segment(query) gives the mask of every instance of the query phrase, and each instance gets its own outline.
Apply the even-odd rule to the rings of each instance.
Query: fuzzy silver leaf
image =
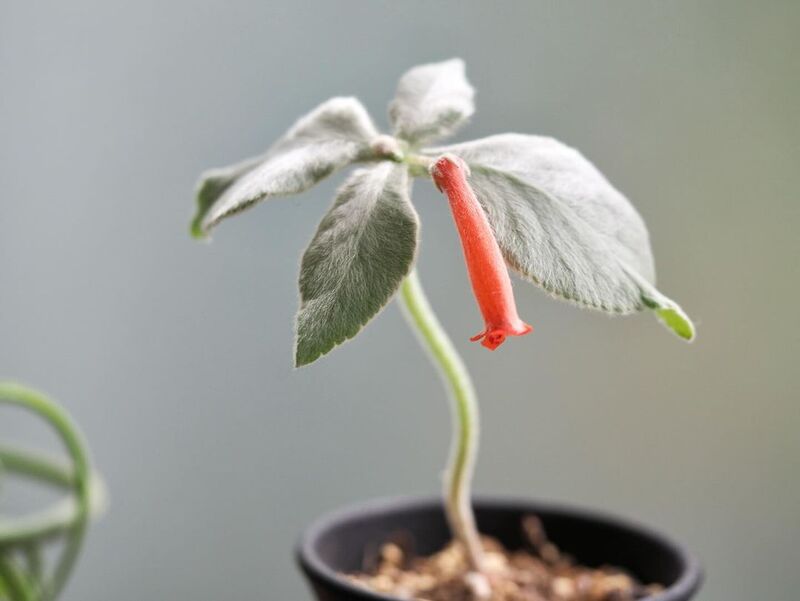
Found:
[[[691,322],[679,306],[656,290],[654,264],[647,229],[641,217],[625,197],[579,152],[551,138],[517,134],[503,134],[461,144],[425,150],[428,155],[452,153],[464,159],[471,169],[470,182],[487,214],[507,263],[522,276],[555,295],[593,309],[623,314],[652,307],[663,322],[682,338],[690,339],[695,335]]]
[[[340,189],[332,207],[322,220],[302,259],[299,282],[301,303],[296,322],[295,365],[300,366],[310,363],[353,336],[389,302],[412,267],[416,255],[418,231],[418,217],[410,201],[408,172],[405,166],[390,162],[382,162],[377,165],[355,171]]]
[[[395,99],[390,103],[389,112],[390,120],[396,136],[415,144],[428,143],[452,134],[474,113],[474,90],[466,78],[464,62],[460,59],[453,59],[442,62],[422,65],[413,68],[403,75],[399,81]]]
[[[357,98],[337,97],[327,101],[300,119],[264,156],[251,159],[230,167],[208,171],[201,176],[197,193],[197,212],[192,224],[192,234],[203,238],[213,226],[223,219],[269,197],[303,192],[334,171],[351,163],[370,156],[370,143],[378,134],[367,112]]]

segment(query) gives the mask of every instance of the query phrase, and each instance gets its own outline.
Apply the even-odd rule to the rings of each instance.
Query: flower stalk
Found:
[[[450,393],[454,430],[449,459],[444,480],[445,512],[455,540],[461,544],[471,569],[480,573],[484,572],[483,552],[470,499],[471,485],[479,439],[479,417],[476,394],[470,377],[463,362],[432,309],[425,295],[415,268],[403,281],[399,292],[404,315],[444,380]]]

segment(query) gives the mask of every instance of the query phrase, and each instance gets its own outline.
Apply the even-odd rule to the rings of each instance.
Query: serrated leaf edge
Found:
[[[508,266],[523,280],[531,282],[556,299],[565,301],[582,308],[595,310],[614,315],[630,315],[644,308],[644,304],[632,310],[620,307],[612,307],[599,303],[594,303],[568,295],[544,283],[535,276],[524,272],[521,268],[501,247],[501,250]],[[552,202],[559,203],[549,192],[531,184],[506,171],[482,165],[466,162],[472,170],[480,172],[489,172],[507,177],[517,184],[534,190]],[[485,211],[489,214],[484,202],[478,198]],[[576,214],[576,218],[586,221],[581,216]],[[587,224],[593,232],[594,228],[591,224]],[[623,267],[626,272],[630,270]]]
[[[691,319],[678,304],[661,293],[658,289],[635,270],[617,258],[617,260],[622,269],[640,290],[640,303],[637,308],[632,310],[593,303],[573,297],[543,283],[536,277],[523,271],[515,261],[503,251],[503,255],[507,264],[521,279],[531,282],[556,299],[563,300],[581,308],[597,310],[612,315],[630,315],[648,308],[654,311],[657,318],[667,329],[688,342],[692,342],[696,336],[696,330]],[[547,191],[531,184],[506,171],[474,163],[470,163],[465,160],[472,171],[488,172],[510,178],[518,185],[534,189],[552,202],[558,202]],[[669,323],[669,315],[676,316],[685,330],[675,327]],[[483,201],[479,198],[484,210],[489,213]],[[578,219],[583,219],[580,215],[576,215]],[[593,230],[592,224],[587,224]]]

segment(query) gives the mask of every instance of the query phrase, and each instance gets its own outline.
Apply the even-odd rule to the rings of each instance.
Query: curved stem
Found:
[[[479,572],[483,571],[483,553],[470,500],[471,483],[479,437],[479,418],[475,391],[465,366],[428,302],[414,268],[402,284],[400,291],[404,314],[445,381],[450,392],[454,431],[450,456],[445,476],[445,509],[454,537],[462,544],[471,568]]]
[[[4,553],[0,553],[0,580],[11,597],[11,601],[35,601],[35,595],[29,584],[8,555]]]
[[[24,546],[32,542],[45,542],[49,539],[71,532],[79,518],[79,509],[72,495],[42,511],[7,521],[0,520],[0,547]],[[73,468],[62,460],[50,457],[43,454],[0,446],[0,462],[8,472],[54,487],[72,490],[74,485]],[[99,515],[106,507],[106,494],[105,487],[99,474],[93,471],[90,489],[90,515]]]
[[[76,505],[74,519],[69,529],[69,537],[51,581],[44,589],[43,598],[50,599],[57,597],[67,580],[82,545],[91,507],[91,474],[87,450],[77,428],[67,414],[57,405],[41,394],[26,387],[12,383],[0,383],[0,402],[18,406],[34,412],[44,419],[54,428],[67,450],[73,463],[72,482]]]
[[[8,473],[14,473],[55,487],[71,489],[73,485],[73,475],[70,467],[62,458],[49,457],[43,453],[31,451],[0,445],[0,462]]]

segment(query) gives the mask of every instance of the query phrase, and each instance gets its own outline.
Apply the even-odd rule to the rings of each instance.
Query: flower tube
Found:
[[[469,168],[463,160],[453,155],[445,154],[436,160],[430,167],[430,173],[439,190],[447,196],[459,235],[474,294],[485,322],[485,330],[469,340],[474,341],[482,340],[482,345],[492,351],[502,344],[507,336],[521,336],[530,332],[533,328],[519,318],[517,311],[510,279],[503,257],[485,213],[468,182]]]

